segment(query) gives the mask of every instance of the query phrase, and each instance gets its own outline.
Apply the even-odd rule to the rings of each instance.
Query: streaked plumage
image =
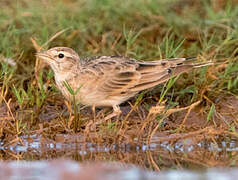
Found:
[[[198,64],[194,64],[190,59],[182,58],[177,58],[154,61],[137,61],[137,60],[125,57],[111,56],[102,56],[86,59],[80,59],[77,53],[70,48],[62,47],[56,47],[43,52],[37,53],[37,56],[46,61],[54,71],[56,83],[63,94],[70,101],[72,97],[65,86],[66,81],[75,91],[80,88],[78,93],[76,96],[76,100],[82,104],[94,107],[101,106],[112,106],[115,112],[107,118],[110,118],[114,116],[120,114],[120,110],[119,105],[130,98],[136,95],[140,91],[153,87],[168,80],[172,77],[197,67],[210,65],[210,63]]]

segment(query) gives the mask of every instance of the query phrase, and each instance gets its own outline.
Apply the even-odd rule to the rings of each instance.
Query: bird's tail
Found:
[[[198,68],[208,66],[213,65],[215,64],[211,61],[206,62],[202,63],[192,63],[196,60],[198,59],[195,57],[187,57],[189,58],[185,58],[185,60],[183,64],[188,64],[193,65],[193,68]]]

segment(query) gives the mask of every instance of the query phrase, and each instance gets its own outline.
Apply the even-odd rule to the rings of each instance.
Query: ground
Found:
[[[40,134],[54,141],[57,134],[76,134],[84,137],[83,141],[88,141],[96,143],[150,143],[155,136],[157,142],[166,141],[176,142],[192,136],[195,143],[202,139],[215,141],[221,138],[227,138],[234,139],[238,136],[237,132],[238,124],[238,64],[237,60],[238,28],[238,8],[236,1],[202,1],[180,0],[166,1],[142,0],[125,2],[105,0],[101,1],[91,0],[34,1],[26,0],[0,2],[1,9],[0,16],[0,74],[0,136],[4,145],[21,143],[23,135]],[[78,111],[78,106],[63,99],[55,84],[52,70],[33,55],[38,51],[56,46],[66,46],[75,49],[81,57],[101,55],[117,55],[128,56],[140,60],[159,60],[164,58],[181,57],[197,57],[197,62],[213,62],[214,65],[193,70],[169,81],[149,91],[142,92],[136,97],[121,105],[123,112],[120,120],[113,119],[96,126],[87,126],[93,119],[90,107]],[[105,116],[106,112],[99,117]]]

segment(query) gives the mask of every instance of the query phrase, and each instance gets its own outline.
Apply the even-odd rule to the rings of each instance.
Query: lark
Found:
[[[55,47],[45,51],[37,53],[36,56],[48,63],[53,70],[56,83],[58,87],[66,99],[72,101],[73,97],[66,87],[66,83],[77,93],[75,96],[76,102],[87,106],[91,106],[95,116],[95,107],[113,107],[113,112],[104,118],[107,120],[120,115],[121,111],[119,105],[136,95],[143,90],[149,89],[169,80],[170,78],[182,73],[187,72],[192,69],[212,64],[210,63],[195,63],[189,58],[177,58],[149,61],[139,61],[131,58],[118,56],[99,56],[90,58],[82,59],[75,51],[70,48],[64,47]]]

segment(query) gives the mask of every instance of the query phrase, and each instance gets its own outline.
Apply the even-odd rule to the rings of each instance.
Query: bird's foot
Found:
[[[104,120],[105,121],[106,121],[113,118],[113,117],[117,116],[118,120],[122,112],[121,111],[119,106],[117,105],[115,106],[113,106],[113,112],[105,117]]]
[[[99,120],[96,120],[98,116],[99,117],[102,116],[100,115],[104,113],[105,109],[101,110],[97,116],[94,115],[94,121],[90,121],[87,125],[86,127],[87,131],[90,130],[95,130],[97,125],[99,125],[107,121],[108,120],[112,119],[113,117],[117,117],[117,119],[118,121],[121,113],[120,107],[118,106],[113,106],[113,112],[105,117]]]

